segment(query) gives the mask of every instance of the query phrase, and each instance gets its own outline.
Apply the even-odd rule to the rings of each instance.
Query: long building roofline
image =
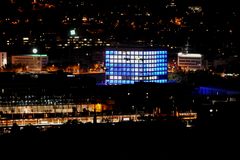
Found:
[[[179,52],[178,55],[180,57],[194,58],[202,58],[202,54],[196,53],[187,53]]]

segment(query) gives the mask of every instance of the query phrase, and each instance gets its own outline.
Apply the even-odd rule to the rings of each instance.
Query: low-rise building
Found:
[[[180,52],[179,54],[178,52],[178,62],[177,60],[178,67],[181,67],[181,69],[189,71],[194,71],[203,69],[203,58],[202,54],[196,53],[184,53]]]
[[[48,56],[43,54],[32,54],[28,55],[22,55],[12,56],[12,64],[21,64],[26,66],[27,71],[33,72],[37,72],[42,71],[44,67],[48,64]]]

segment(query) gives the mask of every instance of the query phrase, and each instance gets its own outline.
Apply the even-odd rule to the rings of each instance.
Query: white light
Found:
[[[114,76],[110,76],[109,79],[114,79]]]
[[[35,47],[32,51],[35,55],[38,51]]]
[[[211,109],[208,111],[212,113],[213,111],[213,109]]]
[[[3,65],[6,65],[7,63],[7,59],[5,57],[3,60]]]
[[[71,36],[76,35],[76,31],[73,29],[74,30],[70,30],[70,34]]]
[[[30,39],[27,37],[23,37],[24,42],[25,41],[28,41]]]
[[[185,54],[181,52],[179,53],[178,54],[179,57],[183,57],[196,58],[200,58],[203,56],[200,54],[195,53],[189,54],[190,53]]]

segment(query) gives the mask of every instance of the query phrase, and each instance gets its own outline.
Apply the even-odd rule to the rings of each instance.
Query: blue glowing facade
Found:
[[[198,87],[200,88],[196,88],[197,94],[204,95],[239,95],[240,93],[240,91],[234,90],[230,90],[221,88],[213,87]]]
[[[167,60],[167,55],[168,57],[167,51],[158,51],[160,50],[153,51],[137,50],[139,51],[127,50],[107,50],[105,53],[105,65],[106,69],[105,78],[105,84],[113,85],[128,84],[133,84],[136,82],[146,82],[161,83],[165,83],[168,81]]]

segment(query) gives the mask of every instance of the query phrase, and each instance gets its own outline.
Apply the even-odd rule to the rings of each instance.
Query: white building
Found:
[[[0,52],[0,67],[2,67],[6,65],[7,63],[7,52]]]
[[[32,54],[30,55],[24,55],[12,56],[12,64],[21,64],[26,65],[27,71],[37,72],[42,71],[43,67],[45,67],[48,63],[48,56],[46,55],[36,54]]]
[[[184,53],[180,52],[179,54],[178,52],[178,62],[177,60],[178,67],[181,67],[181,69],[189,71],[194,71],[203,69],[203,56],[201,54],[195,53]]]

